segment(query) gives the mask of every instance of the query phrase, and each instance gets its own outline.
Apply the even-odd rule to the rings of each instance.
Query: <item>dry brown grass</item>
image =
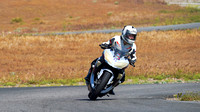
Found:
[[[49,80],[62,79],[83,78],[87,73],[90,66],[91,61],[96,58],[100,56],[103,50],[98,46],[100,43],[106,41],[115,35],[120,35],[120,33],[113,33],[109,34],[81,34],[77,35],[55,36],[22,36],[18,37],[14,36],[6,37],[0,37],[0,82],[7,82],[26,83],[32,80]],[[164,73],[169,75],[175,73],[179,70],[181,70],[185,73],[191,72],[192,73],[200,73],[200,62],[199,64],[200,56],[200,30],[184,30],[182,31],[163,31],[141,32],[137,39],[137,55],[138,59],[134,71],[131,66],[128,68],[126,73],[130,76],[144,74],[148,75],[152,75]]]
[[[138,38],[137,44],[138,48],[137,52],[138,56],[137,68],[135,70],[136,74],[159,74],[163,73],[168,74],[173,74],[177,72],[178,70],[183,71],[186,73],[188,72],[195,73],[200,72],[200,62],[199,64],[200,56],[199,58],[200,52],[200,35],[199,30],[186,30],[184,31],[162,31],[144,32],[140,33],[140,38]]]
[[[131,24],[135,26],[146,26],[154,24],[158,24],[160,25],[168,19],[171,18],[182,17],[186,18],[191,15],[198,15],[191,13],[158,13],[163,10],[171,11],[184,9],[180,7],[173,5],[169,6],[165,3],[158,0],[83,0],[23,0],[0,0],[0,33],[4,32],[4,33],[8,32],[15,33],[33,32],[56,31],[69,31],[80,30],[99,29],[108,28],[106,29],[115,28],[122,28],[124,25]],[[17,23],[11,20],[21,18],[21,21]]]

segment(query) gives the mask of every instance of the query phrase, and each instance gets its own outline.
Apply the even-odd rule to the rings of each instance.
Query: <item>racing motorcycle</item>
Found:
[[[93,70],[90,77],[89,92],[88,96],[90,100],[96,100],[98,96],[99,97],[102,97],[106,95],[108,95],[109,91],[110,91],[119,84],[121,83],[121,79],[124,78],[125,73],[124,70],[128,67],[129,63],[134,67],[134,64],[130,58],[129,59],[130,54],[121,50],[117,49],[113,47],[107,47],[107,49],[104,49],[102,57],[103,63],[97,60],[96,65],[97,66],[99,66],[97,71],[93,69]],[[101,44],[100,46],[102,47]]]

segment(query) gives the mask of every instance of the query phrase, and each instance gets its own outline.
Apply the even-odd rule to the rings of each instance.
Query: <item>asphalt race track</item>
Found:
[[[106,96],[99,98],[95,101],[90,101],[87,96],[88,92],[86,86],[77,86],[49,87],[13,88],[0,88],[0,112],[200,112],[200,102],[192,101],[186,102],[188,101],[174,101],[166,100],[166,98],[178,93],[182,93],[200,91],[200,83],[184,83],[182,84],[153,84],[131,85],[121,85],[114,89],[116,94],[117,95],[108,97]]]

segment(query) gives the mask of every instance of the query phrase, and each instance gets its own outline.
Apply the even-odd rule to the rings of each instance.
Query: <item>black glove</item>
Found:
[[[129,60],[129,64],[133,66],[134,67],[136,66],[134,65],[136,61],[136,60],[127,59]]]
[[[134,68],[135,67],[134,63],[130,63],[130,66],[131,64]]]
[[[107,49],[111,48],[112,45],[110,44],[100,44],[99,46],[103,49]]]

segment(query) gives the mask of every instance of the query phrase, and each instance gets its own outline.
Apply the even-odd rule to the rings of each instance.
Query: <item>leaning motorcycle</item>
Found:
[[[105,49],[101,58],[103,59],[103,63],[97,60],[96,65],[100,69],[96,70],[93,69],[93,70],[90,77],[89,92],[88,96],[90,100],[96,100],[98,96],[99,97],[102,97],[106,95],[108,95],[109,91],[110,91],[119,84],[121,83],[121,79],[123,78],[125,74],[124,71],[128,66],[130,61],[132,61],[129,58],[129,54],[128,52],[124,52],[121,50],[117,49],[113,47],[108,48],[110,49]]]

